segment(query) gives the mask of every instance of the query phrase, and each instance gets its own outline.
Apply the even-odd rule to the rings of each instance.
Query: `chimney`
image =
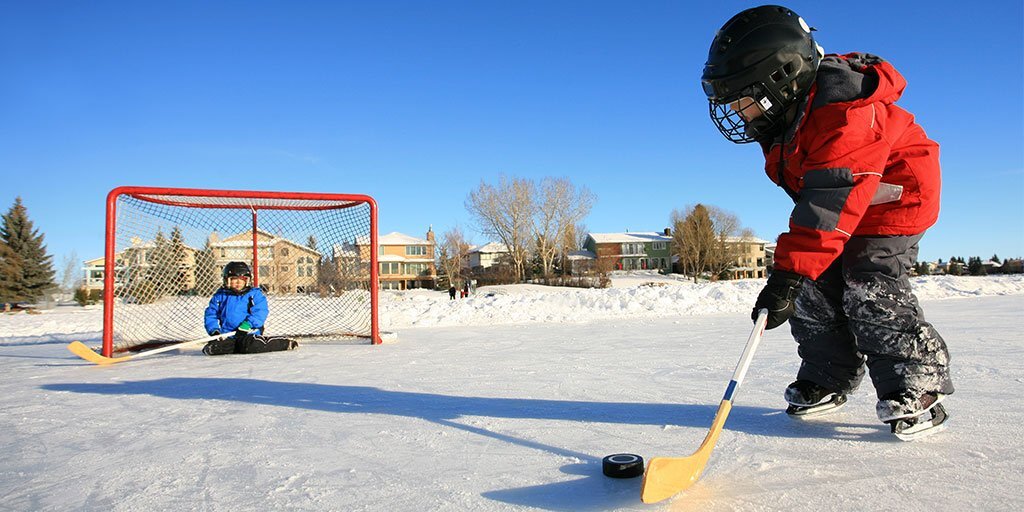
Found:
[[[435,243],[435,236],[433,231],[432,230],[432,225],[428,225],[428,230],[426,234],[426,238],[431,244]]]
[[[665,228],[663,232],[663,235],[666,236],[671,236],[671,228]]]

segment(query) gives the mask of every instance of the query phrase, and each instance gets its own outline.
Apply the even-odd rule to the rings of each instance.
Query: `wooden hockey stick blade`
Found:
[[[655,503],[666,499],[688,488],[700,478],[724,425],[732,406],[731,400],[722,400],[712,424],[711,428],[701,445],[693,454],[687,457],[658,457],[651,459],[643,479],[641,494],[641,500],[645,503]]]
[[[102,365],[115,363],[132,359],[132,355],[117,357],[111,357],[109,358],[97,353],[87,346],[79,341],[74,341],[67,346],[68,350],[77,356],[85,360],[93,363]]]
[[[189,345],[201,343],[232,336],[235,332],[228,332],[230,333],[220,334],[174,344],[134,354],[117,357],[106,357],[94,351],[84,344],[78,341],[74,341],[67,346],[68,350],[77,356],[92,363],[101,365],[112,364],[157,354],[177,349]]]
[[[734,394],[742,382],[767,324],[768,310],[762,307],[758,312],[754,327],[749,337],[736,369],[723,397],[710,429],[698,450],[688,457],[680,458],[652,458],[642,482],[641,498],[644,503],[654,503],[668,498],[689,487],[699,479],[721,432],[731,409]]]

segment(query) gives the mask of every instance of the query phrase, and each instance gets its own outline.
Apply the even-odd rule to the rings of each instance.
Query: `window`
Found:
[[[288,248],[282,248],[280,252],[281,256],[286,257],[288,256],[289,252]]]
[[[303,267],[299,266],[296,266],[297,274],[297,276],[301,277],[304,275],[303,270],[304,270]]]
[[[644,249],[642,243],[622,243],[622,254],[629,255],[633,255],[644,254]]]
[[[429,265],[425,263],[406,263],[405,266],[405,275],[418,275],[425,274],[429,269]]]
[[[652,250],[657,251],[662,251],[666,249],[667,247],[667,243],[665,242],[653,242],[652,246]]]
[[[400,273],[400,263],[396,262],[384,262],[380,264],[381,270],[381,274],[396,275]]]
[[[427,253],[427,248],[424,246],[406,246],[406,256],[425,256]]]

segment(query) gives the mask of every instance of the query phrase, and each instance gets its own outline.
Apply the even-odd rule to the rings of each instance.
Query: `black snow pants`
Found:
[[[802,360],[797,378],[811,381],[834,391],[849,393],[859,386],[864,374],[865,363],[878,397],[901,391],[910,391],[915,395],[926,392],[953,393],[953,387],[949,372],[949,355],[945,342],[933,326],[925,321],[923,312],[911,290],[908,272],[917,259],[918,243],[923,235],[880,237],[853,237],[848,241],[842,254],[816,281],[805,280],[796,301],[796,312],[790,320],[792,334],[798,343],[798,353]]]
[[[283,337],[267,337],[251,332],[243,336],[237,335],[224,339],[211,341],[204,348],[204,353],[210,355],[239,354],[248,354],[290,350],[296,347],[297,343],[290,339]]]

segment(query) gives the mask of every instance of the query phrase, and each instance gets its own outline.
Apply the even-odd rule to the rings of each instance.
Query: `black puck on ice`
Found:
[[[643,475],[644,471],[644,464],[643,459],[639,455],[624,453],[608,455],[602,459],[602,468],[604,475],[614,478],[632,478]]]

